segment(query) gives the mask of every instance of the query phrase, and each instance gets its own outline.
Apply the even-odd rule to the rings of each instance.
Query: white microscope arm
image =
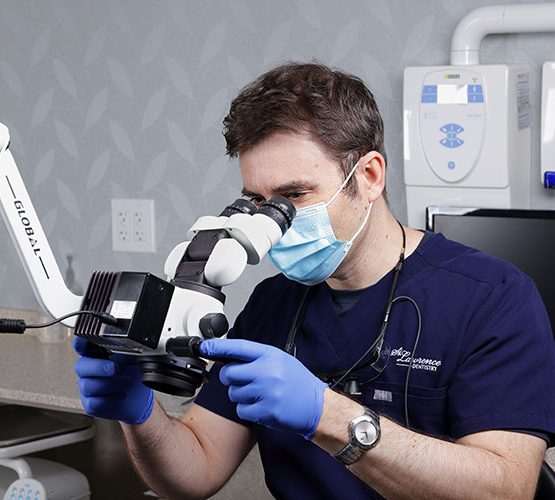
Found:
[[[40,304],[54,319],[80,309],[82,297],[74,294],[67,288],[23,181],[12,155],[8,148],[10,139],[8,128],[0,122],[0,210],[11,238],[16,248],[34,292]],[[62,321],[66,326],[74,326],[76,318],[72,317]]]

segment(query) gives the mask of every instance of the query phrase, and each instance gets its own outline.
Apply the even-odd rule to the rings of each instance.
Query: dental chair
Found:
[[[25,456],[29,454],[90,439],[94,435],[93,418],[78,414],[5,404],[0,406],[0,499],[7,500],[89,500],[91,491],[86,477],[80,472],[67,466],[47,460]]]

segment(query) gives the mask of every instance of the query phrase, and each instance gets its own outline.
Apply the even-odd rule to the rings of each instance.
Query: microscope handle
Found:
[[[166,351],[170,354],[172,354],[178,357],[194,357],[207,359],[224,364],[235,361],[233,359],[229,358],[208,357],[200,352],[200,345],[203,341],[202,338],[194,336],[182,336],[169,339],[166,344]]]

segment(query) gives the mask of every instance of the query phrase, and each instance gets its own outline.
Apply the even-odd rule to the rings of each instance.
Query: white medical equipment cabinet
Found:
[[[475,206],[497,208],[528,208],[530,185],[530,69],[524,65],[479,65],[475,66],[412,67],[405,69],[404,108],[404,148],[405,182],[407,186],[407,205],[409,209],[409,225],[424,228],[425,207],[431,205]]]
[[[481,40],[489,33],[505,33],[555,31],[555,4],[519,4],[491,6],[477,9],[461,20],[454,33],[451,46],[451,66],[407,67],[404,74],[404,170],[409,225],[424,229],[426,207],[431,205],[525,209],[530,207],[531,149],[530,80],[531,66],[520,64],[479,65],[479,49]]]
[[[555,188],[555,61],[546,61],[543,66],[542,71],[542,100],[541,123],[541,181],[545,187],[551,189]]]

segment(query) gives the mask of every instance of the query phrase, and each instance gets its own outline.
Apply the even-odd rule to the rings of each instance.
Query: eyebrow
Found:
[[[277,194],[281,194],[299,191],[313,190],[316,188],[316,184],[308,181],[305,182],[301,181],[293,181],[288,183],[280,185],[272,189],[272,193]],[[258,193],[253,192],[243,187],[241,193],[245,196],[254,197],[259,196],[263,196]]]

